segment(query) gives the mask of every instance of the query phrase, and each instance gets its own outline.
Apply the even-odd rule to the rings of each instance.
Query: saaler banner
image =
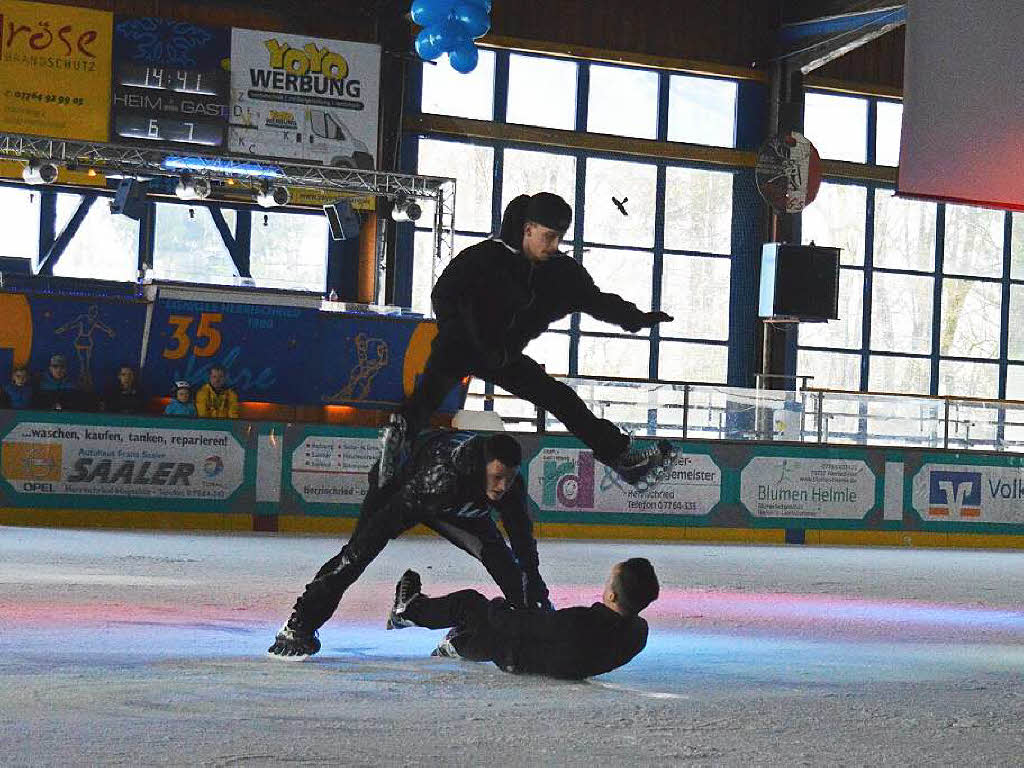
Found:
[[[8,411],[9,424],[0,443],[0,485],[20,506],[85,506],[99,508],[170,509],[186,511],[231,511],[242,495],[252,500],[252,470],[246,466],[247,448],[239,437],[237,424],[200,420],[167,422],[154,419],[114,417],[99,418],[84,414],[53,415],[33,412],[23,420]]]
[[[240,154],[315,162],[327,166],[373,169],[376,165],[380,63],[380,46],[236,28],[232,30],[231,55],[231,104],[230,151]]]
[[[0,131],[69,139],[107,142],[110,101],[112,30],[112,15],[108,12],[69,6],[6,0],[0,0]]]

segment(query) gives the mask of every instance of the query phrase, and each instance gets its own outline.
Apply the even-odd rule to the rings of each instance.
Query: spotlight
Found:
[[[175,189],[175,193],[178,198],[184,200],[201,200],[207,198],[211,192],[211,187],[210,183],[207,179],[200,177],[193,177],[187,174],[183,174],[180,178],[178,183]]]
[[[31,160],[24,168],[22,174],[24,181],[31,185],[51,184],[57,179],[58,173],[58,169],[56,165],[51,162],[47,162],[40,160]]]
[[[352,209],[350,203],[344,200],[340,200],[332,204],[324,205],[323,209],[328,219],[332,239],[337,240],[355,239],[359,235],[361,224],[359,217]]]
[[[277,186],[261,185],[258,190],[255,198],[258,205],[265,208],[272,208],[287,205],[290,200],[290,194],[287,188],[282,186]]]
[[[422,216],[422,209],[420,205],[403,194],[399,194],[396,198],[392,207],[391,216],[394,221],[399,222],[415,222]]]

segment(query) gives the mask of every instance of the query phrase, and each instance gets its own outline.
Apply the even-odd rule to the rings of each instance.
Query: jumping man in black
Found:
[[[547,375],[539,364],[522,352],[528,342],[543,333],[551,323],[578,310],[633,332],[673,319],[664,312],[644,312],[618,295],[601,292],[579,262],[557,250],[572,218],[572,210],[561,197],[548,193],[516,197],[506,209],[499,238],[492,238],[465,249],[444,269],[431,294],[439,328],[426,367],[413,393],[383,432],[380,482],[387,482],[407,443],[422,428],[450,390],[468,374],[482,378],[551,413],[594,452],[596,458],[617,471],[627,483],[637,484],[668,459],[672,447],[666,440],[650,448],[631,445],[630,438],[609,421],[597,418],[571,388]]]
[[[643,558],[632,558],[613,566],[600,603],[554,611],[523,609],[513,610],[500,598],[489,601],[476,590],[464,590],[437,598],[430,598],[420,593],[420,577],[413,571],[406,571],[396,588],[396,597],[387,628],[418,626],[434,629],[454,627],[433,655],[455,656],[475,661],[491,661],[507,672],[542,674],[558,678],[579,679],[607,672],[627,663],[645,647],[648,634],[648,623],[637,614],[658,597],[659,585],[651,563]]]
[[[339,553],[322,566],[296,602],[292,614],[267,652],[272,656],[300,661],[321,649],[317,631],[336,610],[346,589],[353,584],[389,541],[420,522],[481,561],[512,606],[551,609],[547,588],[541,574],[532,523],[527,511],[525,486],[518,472],[522,457],[518,441],[502,432],[489,436],[446,430],[428,430],[417,437],[409,456],[391,482],[378,489],[376,465],[370,472],[370,489],[364,501],[354,532]],[[496,508],[510,540],[511,550],[490,515]]]

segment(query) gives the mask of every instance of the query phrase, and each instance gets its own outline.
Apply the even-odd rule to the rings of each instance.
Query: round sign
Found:
[[[757,187],[764,198],[777,213],[798,213],[815,199],[821,182],[821,162],[817,151],[808,139],[799,132],[791,132],[783,136],[775,135],[764,141],[758,152],[755,172]]]

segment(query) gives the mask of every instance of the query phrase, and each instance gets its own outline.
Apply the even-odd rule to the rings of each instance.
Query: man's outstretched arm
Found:
[[[539,571],[539,557],[535,538],[533,534],[533,523],[528,513],[525,484],[521,475],[516,477],[513,486],[498,504],[499,516],[509,538],[509,543],[523,572],[527,606],[551,609],[548,589]]]

